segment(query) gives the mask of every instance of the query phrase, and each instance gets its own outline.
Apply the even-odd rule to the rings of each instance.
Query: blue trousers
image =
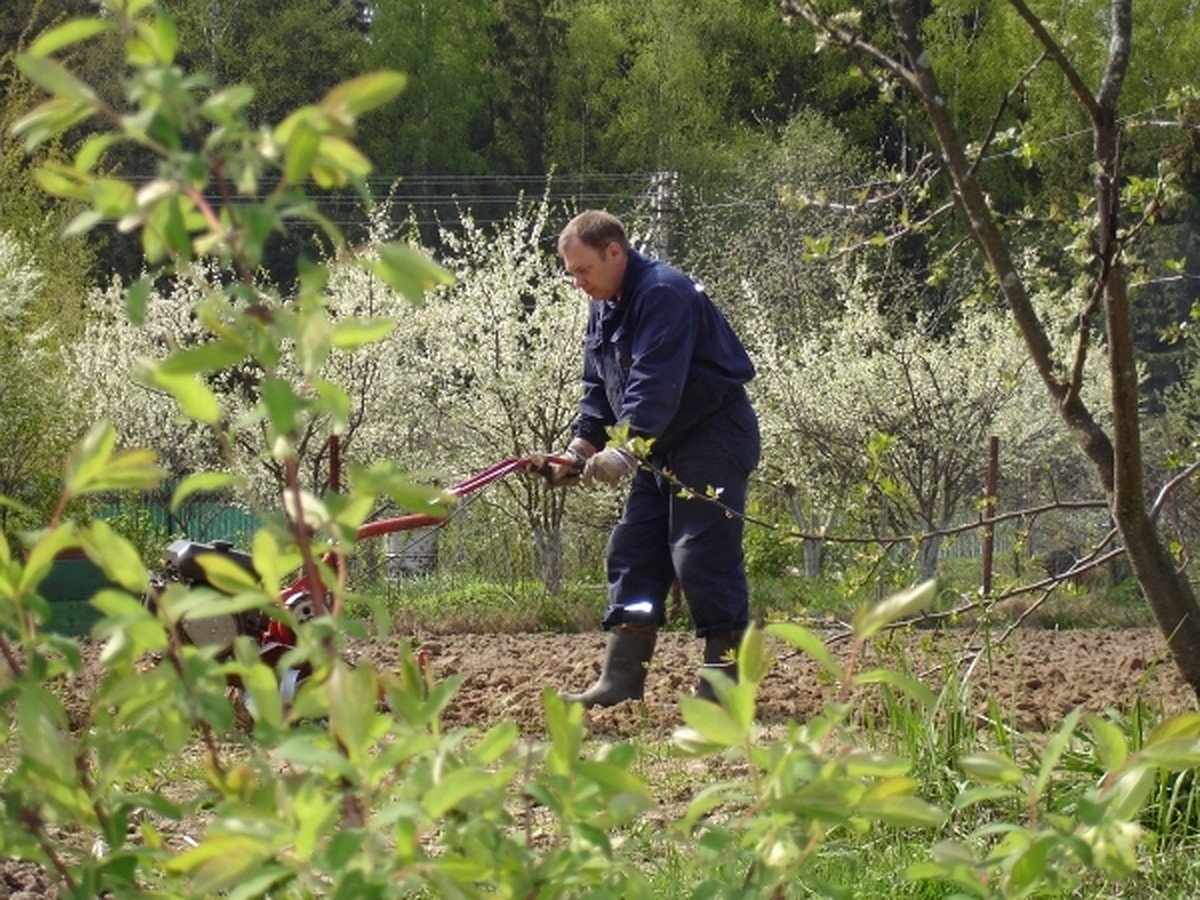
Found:
[[[738,390],[719,412],[687,433],[678,444],[662,453],[653,452],[649,460],[656,469],[672,473],[678,482],[703,496],[710,488],[719,492],[720,507],[700,497],[681,498],[679,485],[644,467],[636,472],[620,519],[609,538],[606,555],[609,607],[602,624],[606,631],[620,624],[661,625],[666,622],[666,598],[677,577],[690,610],[697,637],[745,628],[749,622],[749,597],[742,542],[748,476],[758,463],[761,449],[757,418],[743,390]]]

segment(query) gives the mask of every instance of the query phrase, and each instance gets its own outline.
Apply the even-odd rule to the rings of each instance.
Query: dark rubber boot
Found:
[[[710,671],[718,671],[735,683],[738,679],[736,656],[743,634],[740,630],[706,635],[703,668]],[[705,678],[700,677],[695,694],[699,698],[716,703],[717,697],[714,688]]]
[[[643,698],[647,666],[653,655],[657,639],[657,627],[634,627],[622,625],[612,629],[609,633],[603,669],[597,682],[582,694],[561,693],[561,698],[569,702],[580,702],[586,707],[600,706],[605,707],[614,705],[625,700],[639,700]]]

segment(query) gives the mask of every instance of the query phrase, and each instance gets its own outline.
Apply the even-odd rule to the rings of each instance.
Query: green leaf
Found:
[[[1145,745],[1150,745],[1161,740],[1166,740],[1182,736],[1195,736],[1200,735],[1200,712],[1188,712],[1168,718],[1156,725],[1146,739]]]
[[[84,823],[92,821],[94,816],[88,808],[86,797],[79,783],[80,774],[75,765],[75,754],[67,734],[67,719],[61,703],[48,691],[37,685],[24,684],[19,694],[16,719],[18,727],[17,731],[24,758],[37,764],[55,783],[49,791],[69,808],[63,811],[79,814]]]
[[[134,448],[114,453],[116,434],[110,422],[105,421],[95,424],[82,441],[73,447],[67,462],[66,487],[72,496],[118,489],[150,490],[157,487],[166,473],[156,465],[156,455],[148,449]]]
[[[312,170],[314,180],[323,187],[345,186],[351,177],[364,177],[370,174],[372,167],[369,159],[350,142],[341,138],[329,135],[323,135],[320,140],[318,152],[318,164]]]
[[[256,660],[251,665],[237,665],[229,667],[228,674],[239,676],[243,688],[249,696],[256,725],[261,725],[272,729],[282,727],[284,713],[278,678],[270,668]]]
[[[390,71],[380,71],[361,75],[337,85],[326,94],[321,103],[322,108],[335,115],[347,115],[352,118],[356,118],[369,111],[391,102],[403,91],[407,80],[406,76],[398,72]]]
[[[248,352],[244,344],[230,335],[195,346],[175,351],[159,365],[159,371],[168,375],[189,375],[219,371],[241,362]]]
[[[766,626],[765,631],[769,634],[779,638],[802,651],[838,680],[843,677],[843,670],[820,637],[808,629],[793,623],[773,623]]]
[[[271,597],[279,594],[284,575],[300,567],[302,561],[298,550],[286,554],[273,535],[267,529],[260,529],[255,533],[252,543],[252,557],[255,570],[259,573],[264,591]]]
[[[907,759],[876,751],[856,748],[848,751],[842,757],[842,762],[848,775],[857,779],[881,777],[890,778],[903,775],[910,770],[912,763]]]
[[[576,768],[578,774],[611,794],[623,793],[650,800],[649,791],[644,781],[632,772],[626,766],[594,761],[581,761]]]
[[[131,284],[125,295],[125,307],[126,313],[131,323],[136,326],[144,325],[151,285],[150,277],[144,276]]]
[[[912,615],[919,611],[931,606],[936,596],[936,581],[929,580],[908,590],[900,592],[889,597],[857,616],[854,625],[854,633],[859,638],[865,640],[870,638],[887,625]]]
[[[143,361],[138,370],[138,377],[150,386],[157,387],[171,394],[185,414],[199,422],[215,426],[220,420],[220,405],[214,393],[197,377],[186,375],[172,375],[162,372],[158,364],[153,362]]]
[[[704,741],[724,747],[737,747],[745,745],[750,737],[749,729],[741,725],[731,717],[726,709],[702,698],[685,696],[681,700],[681,708],[684,720]]]
[[[50,58],[28,54],[19,54],[16,60],[18,68],[30,80],[60,101],[65,100],[94,109],[97,104],[97,97],[91,87],[77,78],[62,64]]]
[[[136,208],[136,196],[132,185],[120,180],[109,178],[101,178],[92,181],[92,204],[95,210],[107,220],[117,220]]]
[[[983,803],[991,804],[1008,799],[1015,799],[1021,795],[1009,787],[980,787],[960,790],[954,799],[953,808],[958,809],[964,809],[976,804]]]
[[[863,815],[883,823],[899,827],[911,827],[934,828],[941,826],[947,819],[947,814],[935,806],[915,797],[907,796],[897,796],[877,799],[865,800],[859,803],[854,810],[857,815]]]
[[[306,780],[292,796],[292,811],[297,825],[297,829],[294,852],[299,859],[306,862],[310,860],[323,835],[336,825],[339,807],[339,798],[314,780]]]
[[[473,768],[459,768],[447,773],[424,794],[423,806],[433,818],[440,819],[450,811],[457,808],[465,801],[485,792],[489,792],[493,786],[494,776],[481,769]]]
[[[214,896],[239,884],[254,873],[272,854],[274,849],[254,836],[244,835],[219,835],[206,838],[200,845],[173,856],[166,862],[168,872],[187,875],[193,879],[191,889],[202,895]]]
[[[1016,856],[1009,870],[1011,896],[1025,896],[1028,889],[1039,883],[1044,882],[1047,874],[1047,859],[1058,850],[1058,841],[1054,833],[1045,833],[1037,836],[1031,844]]]
[[[286,866],[275,864],[268,864],[230,890],[225,896],[230,900],[257,900],[264,897],[282,896],[285,892],[279,891],[278,887],[295,878],[295,872]],[[301,827],[307,827],[306,821]]]
[[[1110,798],[1112,803],[1110,807],[1111,813],[1118,819],[1124,821],[1132,819],[1139,813],[1157,780],[1158,775],[1151,767],[1139,766],[1123,771],[1114,782],[1105,786],[1103,793],[1106,798]]]
[[[1034,784],[1034,793],[1036,797],[1041,797],[1047,786],[1067,747],[1075,732],[1081,713],[1080,709],[1076,708],[1070,712],[1064,720],[1059,730],[1042,751],[1039,772]]]
[[[244,590],[252,590],[258,586],[256,578],[226,554],[215,551],[197,554],[195,561],[202,568],[209,583],[219,591],[231,595],[239,593]]]
[[[426,292],[440,285],[453,284],[453,276],[421,252],[405,244],[393,242],[384,245],[380,248],[378,261],[367,263],[367,268],[394,290],[402,294],[411,302],[416,303],[422,300]]]
[[[274,428],[281,434],[290,434],[296,426],[298,412],[304,404],[296,395],[288,381],[277,377],[267,377],[260,383],[260,397]]]
[[[73,493],[89,483],[98,474],[111,458],[116,442],[116,432],[111,422],[102,421],[93,425],[83,439],[72,448],[67,460],[66,487],[69,492]]]
[[[186,477],[175,489],[171,497],[170,506],[171,511],[177,511],[185,499],[198,492],[219,491],[235,483],[236,479],[232,474],[216,472],[201,472]]]
[[[64,48],[97,35],[112,31],[115,26],[113,20],[98,18],[75,18],[48,30],[38,37],[29,48],[28,53],[32,56],[49,56]]]
[[[1024,773],[1014,762],[1002,754],[992,751],[970,754],[959,758],[958,765],[965,773],[976,780],[988,784],[1010,785],[1018,783],[1023,779]]]
[[[396,323],[393,319],[379,318],[353,318],[340,320],[334,323],[331,339],[332,346],[344,350],[353,350],[365,345],[380,341],[395,329]]]
[[[925,710],[931,710],[936,706],[937,700],[931,690],[915,678],[905,674],[886,669],[876,669],[855,675],[854,684],[883,684],[897,688],[913,699]]]
[[[50,572],[55,558],[64,550],[78,545],[75,526],[70,522],[64,522],[48,532],[41,534],[26,559],[17,588],[19,593],[30,593]]]
[[[286,142],[284,174],[287,181],[294,184],[300,184],[306,181],[319,150],[321,141],[320,134],[306,122],[297,122],[296,126],[291,129]]]
[[[1189,736],[1182,736],[1173,738],[1156,740],[1153,744],[1148,744],[1137,753],[1137,758],[1157,766],[1176,771],[1200,767],[1200,738]]]
[[[34,177],[38,184],[47,193],[65,199],[90,202],[92,198],[92,181],[89,177],[81,176],[77,170],[49,161],[35,170]]]
[[[458,498],[444,489],[413,483],[410,476],[402,471],[393,461],[381,461],[366,467],[355,465],[349,469],[349,482],[352,491],[377,496],[387,496],[401,509],[444,518],[458,502]]]
[[[25,137],[25,149],[30,152],[92,116],[94,109],[92,104],[88,102],[56,97],[41,104],[25,115],[15,121],[11,129],[14,134]]]
[[[377,715],[378,686],[373,671],[367,666],[351,668],[339,660],[333,666],[328,682],[329,716],[330,728],[343,747],[351,763],[358,764],[366,763],[372,727]]]
[[[1115,771],[1123,766],[1129,755],[1129,748],[1120,729],[1111,722],[1093,713],[1087,713],[1084,718],[1094,738],[1098,759],[1107,771]]]
[[[157,14],[152,23],[143,21],[136,24],[137,34],[151,55],[144,62],[148,65],[157,64],[161,66],[169,66],[174,62],[178,45],[178,35],[174,21],[167,15]]]
[[[218,124],[229,125],[236,121],[233,114],[237,111],[246,108],[253,101],[255,93],[252,87],[243,84],[231,86],[209,95],[200,106],[201,113]]]
[[[520,730],[516,723],[511,721],[505,721],[489,729],[478,742],[473,749],[474,758],[482,765],[486,766],[495,762],[508,752],[520,737]]]
[[[79,536],[83,547],[88,556],[104,573],[108,579],[134,594],[139,594],[146,590],[148,579],[145,567],[137,550],[132,543],[118,533],[105,520],[96,520],[80,531]]]

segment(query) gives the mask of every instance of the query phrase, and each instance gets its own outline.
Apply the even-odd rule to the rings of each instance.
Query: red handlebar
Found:
[[[515,471],[552,464],[571,465],[573,460],[553,455],[506,458],[450,487],[447,491],[457,497],[463,497]],[[423,513],[412,513],[366,523],[357,530],[356,537],[360,540],[385,534],[444,524],[446,517]],[[308,587],[308,579],[302,575],[290,584],[283,592],[285,597]],[[325,555],[328,563],[336,556],[335,552]]]

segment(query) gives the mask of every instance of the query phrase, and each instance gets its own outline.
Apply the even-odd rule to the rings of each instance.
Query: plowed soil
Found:
[[[912,631],[881,638],[856,664],[858,670],[884,665],[918,675],[935,690],[953,677],[954,696],[982,721],[993,698],[1006,725],[1028,733],[1052,729],[1073,708],[1122,713],[1140,699],[1155,713],[1170,714],[1196,709],[1196,698],[1165,654],[1162,636],[1153,629],[1059,631],[1019,630],[999,645],[987,645],[978,634],[962,631]],[[445,726],[482,728],[504,719],[515,721],[529,735],[543,732],[542,693],[545,687],[574,691],[585,689],[597,676],[604,649],[603,634],[574,635],[524,634],[454,634],[398,637],[352,648],[353,655],[387,669],[395,664],[403,645],[423,647],[434,678],[461,676],[462,683],[444,716]],[[666,739],[682,722],[678,699],[693,688],[702,645],[689,634],[663,633],[648,675],[645,700],[587,712],[589,733],[600,741],[633,738],[654,741]],[[770,645],[777,660],[760,687],[758,719],[767,728],[812,716],[836,695],[837,688],[809,658],[782,645]],[[53,898],[59,891],[41,868],[25,862],[0,861],[0,898]],[[91,647],[89,671],[66,689],[68,706],[84,706],[100,673]],[[846,661],[851,643],[834,630],[823,633],[833,654]],[[864,708],[871,708],[872,696],[863,696]]]

